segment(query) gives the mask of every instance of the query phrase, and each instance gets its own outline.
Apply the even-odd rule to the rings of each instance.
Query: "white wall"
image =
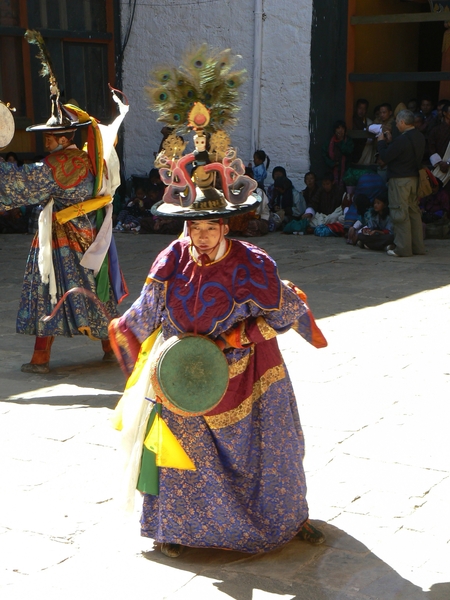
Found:
[[[242,55],[236,66],[247,70],[248,80],[242,88],[242,100],[238,126],[231,132],[232,144],[238,148],[238,153],[245,163],[251,161],[255,148],[251,148],[252,78],[254,63],[254,16],[255,0],[138,0],[134,19],[123,62],[123,85],[130,102],[130,111],[124,123],[124,154],[126,175],[147,173],[153,165],[153,153],[159,148],[161,123],[156,121],[156,114],[149,109],[145,90],[151,69],[164,64],[178,65],[185,49],[206,42],[215,48],[231,48],[233,53]],[[312,0],[263,0],[263,9],[265,16],[263,23],[260,117],[260,146],[271,158],[269,173],[275,165],[284,166],[296,187],[303,185],[302,176],[309,168],[310,52]],[[121,7],[122,35],[126,33],[130,16],[129,0],[122,0]]]

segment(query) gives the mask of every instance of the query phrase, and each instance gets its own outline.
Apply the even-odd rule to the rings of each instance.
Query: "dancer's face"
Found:
[[[210,259],[214,260],[218,250],[220,243],[229,230],[228,225],[221,225],[219,222],[203,220],[205,221],[191,221],[189,224],[189,233],[193,244],[200,254],[207,254]]]

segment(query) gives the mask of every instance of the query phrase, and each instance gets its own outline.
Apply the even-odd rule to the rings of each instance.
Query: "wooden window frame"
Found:
[[[355,27],[359,25],[372,25],[385,24],[439,22],[448,22],[450,17],[448,12],[408,13],[381,15],[356,15],[356,0],[348,0],[348,33],[347,56],[347,79],[346,102],[346,121],[351,124],[354,107],[354,96],[352,84],[358,82],[411,82],[434,81],[445,81],[450,80],[450,72],[445,71],[421,71],[370,73],[358,73],[354,71],[355,65]]]
[[[117,30],[114,20],[114,12],[116,4],[115,0],[106,0],[106,32],[74,32],[66,30],[44,29],[39,30],[44,38],[55,38],[65,42],[76,42],[94,44],[107,44],[107,65],[108,79],[115,84],[116,75],[115,70],[115,37]],[[24,79],[26,116],[15,118],[17,128],[22,130],[35,121],[33,100],[32,70],[40,67],[32,62],[29,44],[24,37],[25,32],[28,28],[28,11],[27,0],[19,0],[19,20],[20,26],[0,26],[0,36],[20,37],[22,46],[23,72]],[[36,152],[36,139],[33,135],[30,145],[32,152]],[[111,100],[111,110],[114,102]]]

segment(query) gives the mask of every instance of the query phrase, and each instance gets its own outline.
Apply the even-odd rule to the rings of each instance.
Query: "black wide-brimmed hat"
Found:
[[[161,218],[173,218],[187,220],[214,220],[224,218],[228,219],[233,216],[238,215],[256,210],[262,200],[257,194],[251,193],[243,203],[234,205],[226,201],[225,207],[220,207],[216,209],[212,208],[194,208],[190,207],[186,208],[173,204],[169,204],[163,201],[156,203],[151,209],[152,214]]]
[[[41,76],[49,78],[50,87],[51,115],[49,119],[44,123],[32,125],[25,129],[29,132],[37,132],[59,134],[70,133],[76,131],[79,127],[83,127],[91,124],[91,120],[80,122],[76,113],[60,102],[60,92],[56,77],[53,68],[51,58],[41,34],[35,30],[26,30],[25,37],[30,44],[34,44],[38,46],[39,52],[36,57],[41,60],[42,68],[40,72]]]
[[[33,125],[26,128],[26,131],[31,132],[37,132],[59,134],[70,133],[75,131],[79,128],[87,126],[91,124],[91,120],[80,122],[76,114],[72,112],[64,105],[58,102],[54,107],[52,105],[52,115],[49,120],[45,123]],[[58,115],[55,119],[54,112]]]

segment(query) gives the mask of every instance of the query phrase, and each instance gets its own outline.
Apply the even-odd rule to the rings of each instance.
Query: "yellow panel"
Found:
[[[23,130],[19,130],[15,129],[15,134],[13,139],[6,149],[2,151],[3,154],[8,152],[25,153],[32,153],[35,151],[34,134],[29,133]]]
[[[355,26],[355,64],[354,71],[358,73],[377,73],[403,71],[418,71],[418,57],[420,24],[413,24],[396,24],[362,25]],[[354,83],[354,99],[361,97],[367,98],[370,102],[369,113],[377,105],[388,101],[394,107],[401,102],[405,102],[417,96],[417,83],[411,82],[381,82],[379,83]],[[356,0],[356,15],[371,15],[413,13],[421,12],[422,5],[412,2],[406,2],[402,0]]]

